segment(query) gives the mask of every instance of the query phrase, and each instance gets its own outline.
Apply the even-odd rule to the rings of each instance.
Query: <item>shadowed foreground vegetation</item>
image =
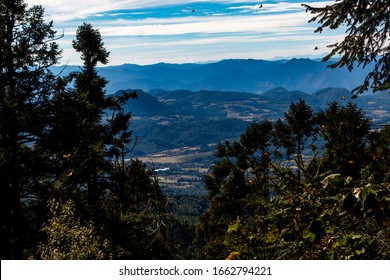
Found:
[[[57,41],[61,38],[53,30],[53,22],[44,22],[44,9],[40,6],[29,7],[21,0],[0,0],[0,123],[1,259],[291,259],[388,259],[390,255],[390,208],[390,126],[374,130],[364,112],[351,103],[344,105],[334,102],[317,114],[301,99],[290,106],[284,117],[273,122],[265,120],[251,123],[237,141],[223,141],[215,150],[216,161],[204,182],[208,198],[187,195],[163,194],[155,170],[149,170],[144,162],[130,157],[134,144],[130,127],[131,114],[124,111],[124,104],[137,95],[131,91],[107,96],[104,89],[108,82],[95,70],[98,63],[107,64],[109,55],[98,31],[86,22],[78,28],[73,44],[83,63],[79,70],[62,77],[53,75],[49,68],[58,62],[61,54]],[[387,78],[372,76],[377,89],[388,89],[380,82],[387,82]]]

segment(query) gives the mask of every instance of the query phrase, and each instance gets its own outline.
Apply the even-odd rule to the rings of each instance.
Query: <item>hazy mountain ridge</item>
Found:
[[[198,91],[202,90],[219,91],[233,91],[255,93],[260,93],[280,86],[290,91],[297,90],[307,92],[313,92],[328,87],[341,87],[351,90],[359,85],[369,70],[357,68],[350,72],[345,68],[329,69],[330,62],[324,62],[308,59],[297,59],[272,61],[248,59],[230,59],[214,63],[198,64],[191,63],[187,64],[175,64],[161,63],[150,65],[125,64],[116,66],[102,67],[98,68],[99,74],[106,78],[109,82],[106,89],[109,94],[122,89],[135,88],[148,92],[154,89]],[[79,66],[67,66],[62,74],[77,70]],[[64,67],[52,67],[54,73],[59,73]]]
[[[350,91],[343,88],[325,88],[308,94],[302,91],[290,91],[279,87],[260,94],[245,93],[241,92],[202,91],[194,92],[186,90],[168,91],[161,90],[152,92],[154,96],[137,89],[138,99],[129,100],[124,109],[132,112],[134,136],[140,138],[138,145],[135,150],[136,154],[146,154],[158,152],[163,150],[179,148],[185,146],[209,146],[225,139],[237,139],[249,123],[266,119],[274,120],[282,118],[292,102],[296,102],[301,98],[316,111],[322,110],[333,100],[345,105],[349,102],[354,102],[376,123],[390,123],[390,94],[382,93],[371,95],[360,96],[356,99],[351,99]]]

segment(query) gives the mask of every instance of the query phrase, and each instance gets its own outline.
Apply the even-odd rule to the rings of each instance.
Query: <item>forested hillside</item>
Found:
[[[54,31],[53,22],[47,22],[42,6],[29,6],[22,0],[0,0],[0,159],[1,225],[0,250],[2,259],[352,259],[390,259],[390,135],[387,78],[373,75],[373,90],[382,92],[352,100],[349,90],[337,88],[316,88],[307,92],[283,88],[283,82],[294,77],[286,72],[282,81],[272,81],[276,86],[260,94],[243,93],[243,89],[228,92],[202,89],[198,91],[160,89],[147,92],[124,88],[114,94],[105,90],[109,82],[96,65],[108,63],[109,55],[98,29],[87,22],[78,27],[71,45],[82,61],[81,67],[57,75],[51,72],[61,57],[60,35]],[[301,61],[294,60],[273,65],[279,74],[286,66],[313,87],[310,79],[297,70]],[[176,165],[160,168],[157,162],[146,163],[145,158],[152,157],[152,152],[165,156],[164,160],[175,159]],[[229,68],[231,61],[224,61],[230,80],[248,75]],[[187,68],[199,67],[201,75],[205,70],[202,66],[182,65],[179,72],[165,72],[180,76]],[[248,71],[257,71],[257,62],[249,61]],[[262,67],[272,73],[270,63],[261,61]],[[195,161],[196,165],[184,166],[185,160]],[[175,172],[175,176],[162,176],[167,170]],[[311,67],[315,67],[312,61],[304,60]]]
[[[209,146],[224,140],[237,140],[242,133],[251,122],[260,121],[264,119],[275,120],[282,117],[289,107],[291,102],[296,102],[301,98],[317,112],[325,109],[330,102],[336,101],[343,105],[352,102],[365,111],[372,120],[374,125],[385,124],[390,121],[390,96],[386,93],[378,93],[374,95],[365,95],[355,99],[351,99],[351,93],[347,89],[339,88],[326,88],[308,93],[300,91],[291,91],[278,87],[260,94],[253,94],[241,92],[229,92],[207,91],[192,92],[184,90],[176,91],[164,91],[152,92],[153,96],[140,90],[136,90],[138,98],[129,100],[124,106],[125,112],[132,112],[132,120],[133,136],[140,138],[133,152],[137,156],[146,156],[172,149],[180,149],[184,147],[200,147],[203,152],[211,151]],[[124,92],[130,93],[134,90],[128,90]]]

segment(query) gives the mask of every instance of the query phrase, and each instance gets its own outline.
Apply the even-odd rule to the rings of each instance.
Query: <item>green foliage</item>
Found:
[[[321,189],[316,191],[305,186],[302,194],[296,199],[290,199],[286,200],[276,199],[269,204],[269,211],[265,214],[257,215],[252,219],[244,223],[234,222],[229,226],[226,232],[224,244],[229,252],[239,252],[241,259],[388,259],[390,237],[386,229],[389,225],[389,203],[384,201],[384,198],[373,195],[374,189],[379,189],[384,197],[389,197],[390,193],[383,185],[370,185],[369,189],[365,184],[365,186],[346,191],[325,190]]]
[[[390,176],[390,172],[389,168],[390,164],[390,126],[386,126],[386,127],[379,131],[373,131],[370,136],[369,140],[370,142],[368,150],[371,161],[369,165],[369,173],[375,178],[379,181],[381,177],[385,180],[389,181]]]
[[[332,102],[324,112],[319,114],[318,117],[321,124],[320,131],[322,136],[325,141],[325,149],[324,160],[329,166],[325,167],[343,172],[347,175],[356,176],[362,166],[364,166],[367,162],[365,150],[369,136],[370,123],[369,119],[365,116],[362,110],[358,109],[355,104],[349,103],[345,106],[340,106],[337,102]]]
[[[333,102],[327,110],[315,116],[311,114],[312,129],[304,121],[296,122],[300,117],[297,104],[292,104],[289,112],[290,120],[285,124],[280,120],[274,124],[265,122],[251,125],[237,143],[224,142],[216,148],[216,155],[219,159],[206,179],[206,188],[209,193],[209,208],[202,217],[198,232],[198,239],[203,241],[201,250],[205,257],[220,259],[225,258],[256,259],[386,259],[390,254],[389,246],[390,236],[387,230],[390,219],[390,193],[388,177],[388,158],[382,162],[387,168],[375,169],[378,154],[388,154],[388,141],[385,145],[382,139],[387,139],[387,129],[380,132],[374,132],[373,143],[383,143],[380,150],[374,151],[368,140],[371,136],[369,129],[369,121],[360,110],[350,103],[343,107]],[[279,143],[291,143],[289,147],[299,147],[298,142],[307,137],[323,142],[324,151],[306,149],[302,150],[302,168],[291,165],[279,147],[287,147]],[[296,135],[307,128],[309,132],[305,137],[286,137],[289,126],[296,128],[289,133]],[[355,169],[341,163],[352,157],[356,165]],[[304,171],[301,178],[297,175],[299,170]],[[321,127],[320,131],[312,128],[317,126]],[[300,124],[306,128],[299,128]]]
[[[365,79],[364,83],[352,92],[359,94],[371,88],[375,91],[386,90],[390,89],[390,68],[389,61],[390,55],[388,43],[390,31],[390,27],[389,12],[388,8],[390,4],[388,0],[363,1],[345,0],[341,0],[325,7],[311,7],[310,5],[302,4],[309,12],[316,15],[309,22],[318,22],[320,26],[317,28],[316,32],[322,32],[324,28],[335,29],[346,27],[346,35],[341,43],[336,43],[329,46],[333,49],[324,59],[326,61],[330,59],[334,56],[340,56],[339,60],[330,66],[333,68],[347,66],[350,71],[355,67],[361,65],[364,67],[373,64],[373,68]]]
[[[128,161],[123,172],[119,168],[114,175],[117,178],[111,186],[112,187],[109,196],[103,207],[105,213],[104,230],[110,239],[114,249],[113,257],[117,259],[164,259],[169,257],[169,252],[166,240],[166,216],[165,212],[166,200],[159,187],[157,179],[152,172],[146,169],[146,164],[137,159]]]
[[[274,131],[275,135],[275,140],[276,146],[285,148],[287,157],[294,156],[294,161],[298,169],[297,178],[299,183],[301,180],[301,172],[305,170],[303,159],[303,153],[308,145],[314,144],[315,136],[317,131],[316,122],[313,111],[305,102],[302,98],[296,103],[291,103],[289,110],[285,114],[285,124],[280,119],[276,122]]]
[[[48,222],[48,224],[43,227],[42,230],[47,236],[47,242],[43,243],[38,246],[38,256],[40,259],[51,260],[75,260],[98,259],[110,259],[111,255],[109,241],[101,237],[96,233],[92,222],[83,226],[80,219],[76,217],[75,203],[69,200],[64,203],[63,204],[53,199],[50,203],[50,211],[51,217]]]

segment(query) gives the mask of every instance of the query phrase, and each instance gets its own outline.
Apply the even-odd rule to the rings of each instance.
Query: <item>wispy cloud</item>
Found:
[[[137,0],[81,0],[26,0],[27,3],[31,5],[43,5],[45,8],[49,16],[59,22],[75,20],[76,19],[85,18],[118,10],[125,10],[129,11],[139,9],[147,9],[159,7],[166,7],[185,4],[188,7],[195,7],[201,3],[205,3],[214,4],[218,3],[226,5],[226,10],[232,10],[239,9],[250,10],[258,12],[286,12],[294,10],[302,10],[300,2],[289,3],[288,1],[264,1],[265,3],[262,9],[260,10],[258,5],[259,1],[238,1],[232,0],[218,1],[204,0],[186,1],[186,2],[175,0],[145,0],[141,1]],[[327,5],[335,2],[333,1],[319,1],[315,2],[311,1],[305,1],[315,6]],[[230,6],[234,4],[244,4],[246,5]],[[189,9],[182,10],[188,12],[193,9]]]
[[[145,63],[163,61],[202,61],[211,59],[234,58],[270,58],[274,56],[307,55],[317,55],[311,50],[317,45],[325,45],[333,42],[340,33],[319,35],[312,32],[316,27],[308,24],[311,15],[305,12],[300,1],[278,1],[274,0],[254,1],[226,0],[217,1],[205,0],[184,1],[172,0],[82,0],[24,0],[29,4],[38,4],[45,7],[48,19],[53,19],[55,28],[62,31],[65,35],[60,43],[64,50],[63,55],[64,61],[70,60],[70,63],[78,63],[78,59],[71,46],[71,41],[74,37],[77,27],[84,21],[90,22],[94,27],[99,29],[107,47],[111,52],[110,59],[112,65],[127,62]],[[315,6],[322,6],[334,3],[334,1],[310,1],[303,1]],[[259,8],[261,2],[263,7]]]
[[[180,4],[184,3],[176,0],[166,0],[162,1],[156,0],[100,0],[65,0],[26,0],[27,3],[33,5],[41,5],[45,7],[50,16],[51,16],[58,21],[68,21],[76,19],[83,18],[97,14],[118,10],[130,10],[139,9],[168,6]],[[189,1],[185,3],[212,2],[210,1],[198,0],[196,1]]]
[[[296,28],[298,25],[307,30],[306,22],[310,18],[304,13],[297,13],[289,15],[273,15],[257,17],[250,16],[236,17],[224,17],[223,19],[215,17],[211,17],[199,19],[184,19],[154,20],[130,21],[124,21],[119,24],[117,23],[113,26],[107,26],[100,29],[101,33],[107,36],[137,36],[141,35],[146,36],[157,35],[161,36],[168,35],[178,35],[196,33],[225,33],[248,32],[252,33],[265,32],[282,32],[289,28]]]

